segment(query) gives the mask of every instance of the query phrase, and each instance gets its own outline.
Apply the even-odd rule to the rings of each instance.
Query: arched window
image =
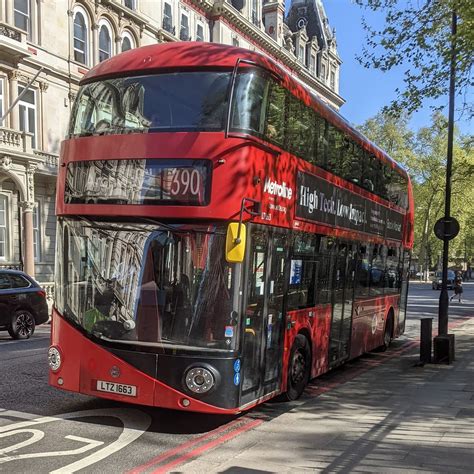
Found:
[[[109,59],[112,55],[112,34],[111,29],[109,25],[105,20],[99,23],[100,28],[99,31],[99,62]]]
[[[83,64],[86,65],[88,64],[88,26],[87,17],[84,12],[77,10],[74,15],[74,28],[73,32],[74,52],[74,60]]]
[[[130,33],[125,31],[122,35],[122,52],[132,49],[136,47],[134,38],[133,37]]]

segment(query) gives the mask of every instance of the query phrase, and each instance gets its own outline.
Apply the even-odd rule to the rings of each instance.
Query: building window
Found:
[[[19,28],[28,33],[28,39],[30,39],[31,29],[31,9],[30,0],[14,0],[14,22],[15,26]]]
[[[304,46],[300,45],[299,50],[299,58],[302,63],[305,63],[305,50]]]
[[[128,9],[135,10],[136,8],[136,0],[124,0],[124,3],[125,7],[130,8]]]
[[[234,47],[239,47],[239,41],[237,37],[235,37],[232,39],[232,43]]]
[[[172,9],[170,4],[168,3],[164,3],[163,24],[163,29],[171,33],[173,33],[173,24]]]
[[[200,41],[200,42],[204,41],[204,33],[203,26],[200,24],[197,25],[196,34],[196,41]]]
[[[7,230],[8,208],[8,198],[4,195],[0,195],[0,260],[7,260],[8,239]]]
[[[3,80],[4,79],[0,78],[0,120],[3,116]],[[4,124],[0,121],[0,128]]]
[[[86,65],[88,64],[88,26],[85,15],[81,11],[76,11],[74,18],[74,36],[73,40],[74,44],[74,60],[83,64]]]
[[[135,42],[131,34],[127,32],[123,32],[122,37],[122,52],[135,48]]]
[[[258,11],[258,0],[252,0],[251,13],[251,19],[252,23],[258,26],[260,26]]]
[[[41,232],[40,234],[41,226],[41,219],[40,202],[37,201],[33,213],[33,240],[34,254],[34,258],[37,262],[41,260]]]
[[[321,69],[321,78],[323,82],[326,82],[326,68],[325,64],[322,64]]]
[[[316,70],[316,60],[315,56],[311,54],[310,57],[310,63],[309,68],[311,73],[314,74],[315,74]]]
[[[188,16],[183,13],[181,15],[180,36],[180,40],[184,41],[188,41],[190,39],[189,36],[189,21]]]
[[[335,90],[335,72],[333,71],[331,71],[330,76],[330,85],[331,89]]]
[[[112,47],[111,30],[107,23],[105,22],[101,24],[99,32],[99,62],[109,59],[112,55]]]
[[[18,103],[19,107],[19,112],[20,130],[23,131],[28,132],[32,134],[32,148],[35,149],[36,147],[36,110],[35,91],[29,88]],[[24,90],[24,86],[18,86],[18,95],[21,95]]]

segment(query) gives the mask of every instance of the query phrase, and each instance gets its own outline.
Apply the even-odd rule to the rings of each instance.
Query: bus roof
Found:
[[[127,51],[98,64],[87,73],[81,81],[81,85],[101,79],[162,71],[200,69],[198,68],[214,69],[218,68],[229,69],[234,68],[238,59],[254,62],[258,65],[273,72],[282,78],[286,86],[296,95],[305,101],[309,106],[310,102],[322,116],[351,136],[362,146],[373,153],[380,159],[388,163],[407,179],[409,179],[407,172],[394,160],[386,153],[356,129],[340,114],[311,92],[292,76],[291,71],[279,65],[272,59],[260,53],[246,49],[217,43],[193,42],[172,42],[146,46]]]

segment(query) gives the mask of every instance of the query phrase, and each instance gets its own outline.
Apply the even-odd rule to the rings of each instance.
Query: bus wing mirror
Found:
[[[246,240],[246,229],[245,224],[234,222],[229,223],[227,230],[226,243],[226,258],[227,262],[232,263],[242,263],[244,259],[245,254]]]

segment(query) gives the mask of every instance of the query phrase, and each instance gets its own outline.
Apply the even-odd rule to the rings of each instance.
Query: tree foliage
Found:
[[[385,110],[397,115],[403,111],[412,113],[421,107],[425,99],[437,99],[448,96],[451,56],[451,28],[452,10],[456,9],[458,20],[457,34],[455,39],[457,59],[456,64],[456,91],[461,100],[457,102],[465,113],[472,117],[474,109],[469,97],[474,82],[471,73],[474,56],[474,9],[472,0],[356,0],[357,4],[375,12],[382,12],[385,16],[385,26],[381,29],[373,28],[364,18],[364,27],[367,33],[367,44],[358,60],[365,67],[387,71],[398,66],[410,66],[404,72],[404,88],[396,88],[397,97]]]
[[[391,155],[395,159],[406,167],[412,179],[415,203],[415,238],[414,257],[425,270],[436,268],[442,253],[442,242],[435,237],[433,230],[435,222],[444,215],[447,132],[447,119],[440,113],[433,113],[431,126],[421,128],[415,133],[408,128],[408,115],[397,118],[383,112],[365,122],[360,128],[363,133]],[[454,139],[453,160],[451,215],[457,218],[461,227],[460,234],[450,244],[450,263],[460,267],[467,260],[474,265],[474,189],[474,149],[472,136],[461,136],[456,131]]]

